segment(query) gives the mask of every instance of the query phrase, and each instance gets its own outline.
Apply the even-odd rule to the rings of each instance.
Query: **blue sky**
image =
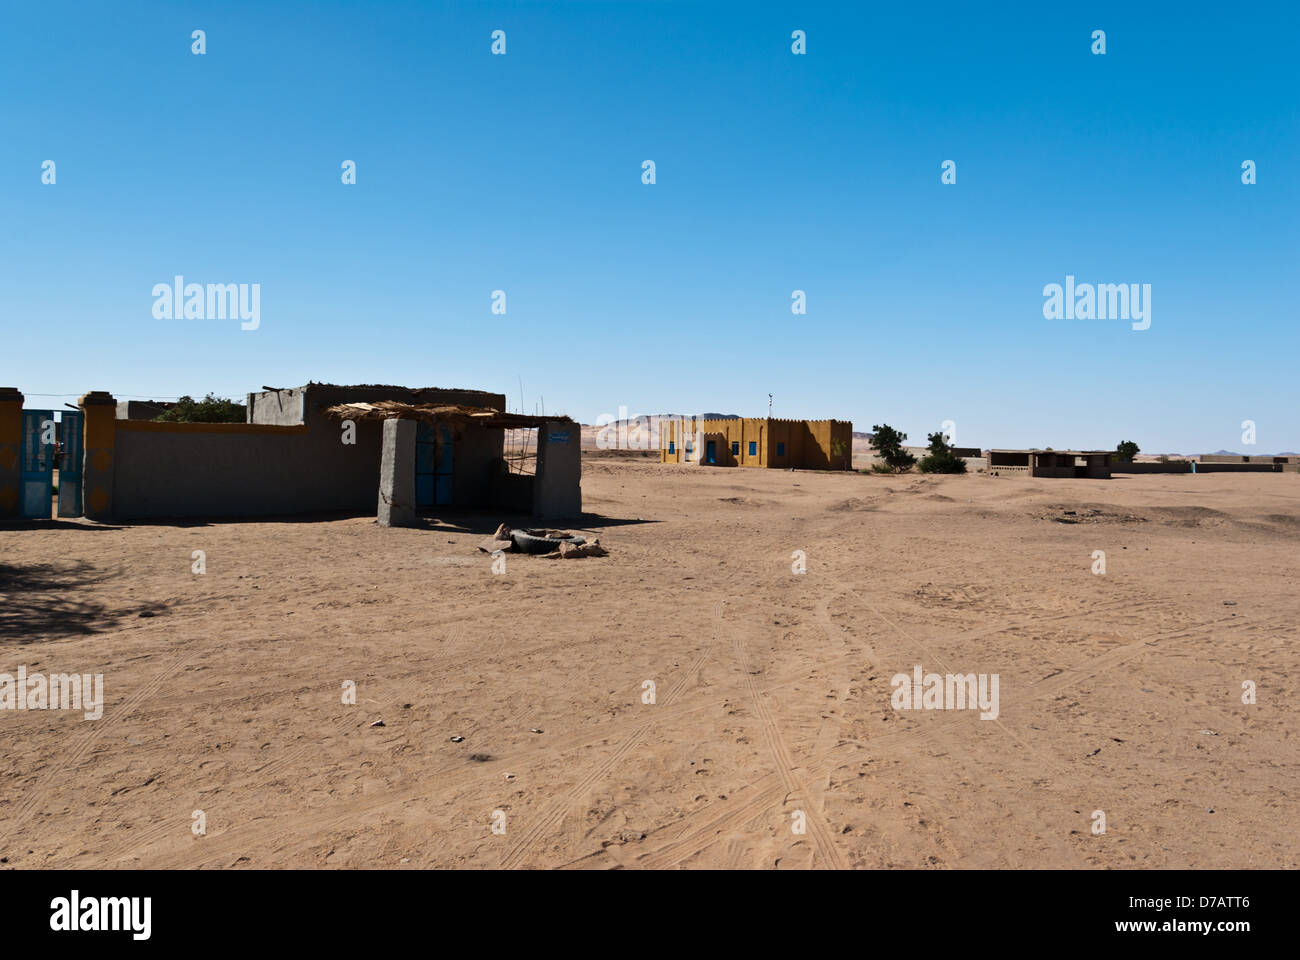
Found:
[[[1241,421],[1256,421],[1259,453],[1300,449],[1297,281],[1300,277],[1300,5],[1118,4],[257,3],[49,4],[0,7],[0,286],[0,382],[28,393],[27,406],[56,406],[89,388],[158,398],[325,381],[483,387],[508,393],[512,407],[558,409],[591,423],[599,414],[720,411],[762,416],[771,391],[776,415],[894,424],[918,440],[951,418],[962,446],[1108,447],[1130,438],[1152,453],[1241,449]],[[178,274],[195,283],[261,283],[261,328],[248,332],[230,320],[155,320],[151,288]],[[1044,320],[1042,288],[1070,274],[1082,282],[1151,284],[1152,327],[1135,332],[1125,320]],[[807,315],[791,315],[792,290],[807,291]],[[791,54],[792,30],[807,31],[807,55]],[[207,54],[191,54],[191,30],[206,30]],[[507,55],[490,54],[494,29],[506,30]],[[357,162],[357,184],[340,183],[342,161]],[[57,162],[57,184],[41,184],[42,161]],[[940,183],[942,161],[956,161],[957,184]],[[1090,53],[1094,29],[1106,30],[1106,55]],[[1256,161],[1258,183],[1240,183],[1245,159]],[[495,289],[507,294],[506,316],[490,313]],[[656,162],[656,184],[640,182],[645,159]]]

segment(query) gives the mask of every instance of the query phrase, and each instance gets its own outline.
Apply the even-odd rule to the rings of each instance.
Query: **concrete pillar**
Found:
[[[417,422],[413,420],[390,419],[383,421],[381,467],[378,507],[378,523],[384,526],[414,526],[416,518],[415,463]]]
[[[95,520],[107,520],[113,516],[113,484],[115,468],[116,399],[107,391],[92,391],[79,398],[78,405],[84,415],[83,505],[85,518]]]
[[[0,388],[0,520],[15,520],[21,516],[21,476],[22,408],[24,397],[15,387]]]
[[[539,519],[552,520],[577,520],[582,514],[580,483],[581,473],[580,427],[572,421],[547,421],[538,431],[538,455],[533,497],[533,515]]]

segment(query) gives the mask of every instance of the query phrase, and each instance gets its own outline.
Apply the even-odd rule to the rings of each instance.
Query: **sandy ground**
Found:
[[[585,531],[598,535],[611,557],[561,561],[511,555],[501,575],[475,547],[499,517],[449,517],[416,529],[381,529],[370,519],[100,527],[79,521],[0,531],[0,671],[102,672],[106,689],[104,717],[92,722],[71,711],[1,711],[0,856],[9,867],[957,867],[1295,867],[1300,858],[1297,652],[1300,478],[1294,475],[1126,476],[1108,481],[866,476],[661,465],[638,458],[590,457],[584,468]],[[926,671],[999,675],[999,718],[967,710],[894,711],[889,679],[920,664]],[[191,573],[192,550],[206,551],[206,574]],[[806,553],[807,574],[792,574],[792,552]],[[1092,574],[1094,550],[1106,551],[1107,573]],[[1256,683],[1258,703],[1241,703],[1245,680]],[[343,682],[356,682],[356,705],[343,704]],[[1093,835],[1094,811],[1105,812],[1106,833]],[[194,811],[203,811],[207,835],[193,834]],[[655,683],[655,703],[641,702],[646,680]]]

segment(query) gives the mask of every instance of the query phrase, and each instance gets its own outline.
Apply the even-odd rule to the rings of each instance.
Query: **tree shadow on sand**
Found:
[[[0,562],[0,644],[26,644],[38,641],[90,635],[112,627],[124,618],[155,615],[163,609],[161,604],[138,604],[113,610],[103,603],[80,595],[85,588],[104,579],[103,573],[84,561],[61,563],[16,564]]]

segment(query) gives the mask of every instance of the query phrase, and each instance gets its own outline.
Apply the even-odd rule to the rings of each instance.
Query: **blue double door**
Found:
[[[427,509],[435,506],[452,504],[453,494],[454,448],[452,429],[447,425],[419,421],[417,426],[416,445],[416,509]]]
[[[57,515],[61,517],[82,516],[82,472],[84,429],[84,415],[79,411],[60,412],[61,422],[55,422],[53,410],[25,410],[22,415],[21,476],[21,511],[23,518],[48,519],[52,516],[54,471],[59,472],[59,495]]]

